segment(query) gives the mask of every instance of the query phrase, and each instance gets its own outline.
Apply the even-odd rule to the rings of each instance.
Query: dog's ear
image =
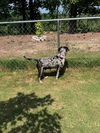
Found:
[[[64,48],[66,49],[66,52],[70,50],[69,49],[66,45]]]
[[[58,49],[58,53],[59,52],[62,47],[59,47]]]

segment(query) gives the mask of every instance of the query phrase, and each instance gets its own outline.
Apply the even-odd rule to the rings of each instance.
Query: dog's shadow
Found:
[[[51,70],[50,68],[50,70],[46,72],[45,70],[44,75],[44,77],[49,76],[56,76],[57,71],[55,69]],[[65,72],[68,68],[68,61],[66,59],[65,62],[64,67],[60,70],[60,74],[59,77],[63,76]]]

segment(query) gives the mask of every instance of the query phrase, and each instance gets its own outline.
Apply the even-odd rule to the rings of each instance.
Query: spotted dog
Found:
[[[58,49],[58,54],[56,56],[52,57],[45,57],[37,59],[27,58],[25,55],[24,58],[30,61],[36,61],[36,65],[38,72],[38,76],[40,84],[41,83],[44,76],[43,76],[45,68],[46,69],[56,68],[57,69],[56,78],[57,79],[58,79],[60,74],[60,70],[62,70],[65,64],[65,60],[66,54],[69,50],[68,47],[64,46],[60,47]]]

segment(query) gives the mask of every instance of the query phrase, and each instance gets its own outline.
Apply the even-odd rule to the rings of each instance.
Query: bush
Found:
[[[99,32],[100,31],[100,27],[99,29],[100,25],[99,20],[95,20],[97,19],[93,20],[80,20],[76,22],[78,22],[77,25],[77,32],[85,33],[86,32]]]
[[[43,27],[41,22],[37,22],[36,24],[35,22],[36,34],[36,35],[40,35],[43,34]]]

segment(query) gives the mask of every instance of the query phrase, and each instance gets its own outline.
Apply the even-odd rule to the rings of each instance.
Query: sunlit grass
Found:
[[[43,132],[53,133],[54,131],[58,133],[60,132],[65,133],[99,133],[100,129],[100,64],[99,53],[93,55],[89,54],[85,55],[85,56],[81,54],[77,55],[71,54],[68,55],[69,68],[62,77],[58,80],[55,79],[55,76],[51,76],[43,80],[43,84],[40,84],[37,79],[37,72],[36,68],[27,62],[23,60],[25,68],[17,67],[17,69],[5,69],[0,72],[0,131],[7,132],[27,132],[31,133],[34,128],[33,133],[44,133]],[[33,92],[36,95],[32,101],[32,96],[30,96]],[[22,64],[20,63],[17,65],[19,66]],[[59,114],[60,118],[56,115]],[[88,60],[82,60],[85,58]],[[88,62],[85,65],[84,62]],[[78,58],[79,60],[74,60]],[[61,128],[61,131],[58,129]],[[6,129],[5,127],[6,124]],[[79,63],[80,60],[80,64]]]

